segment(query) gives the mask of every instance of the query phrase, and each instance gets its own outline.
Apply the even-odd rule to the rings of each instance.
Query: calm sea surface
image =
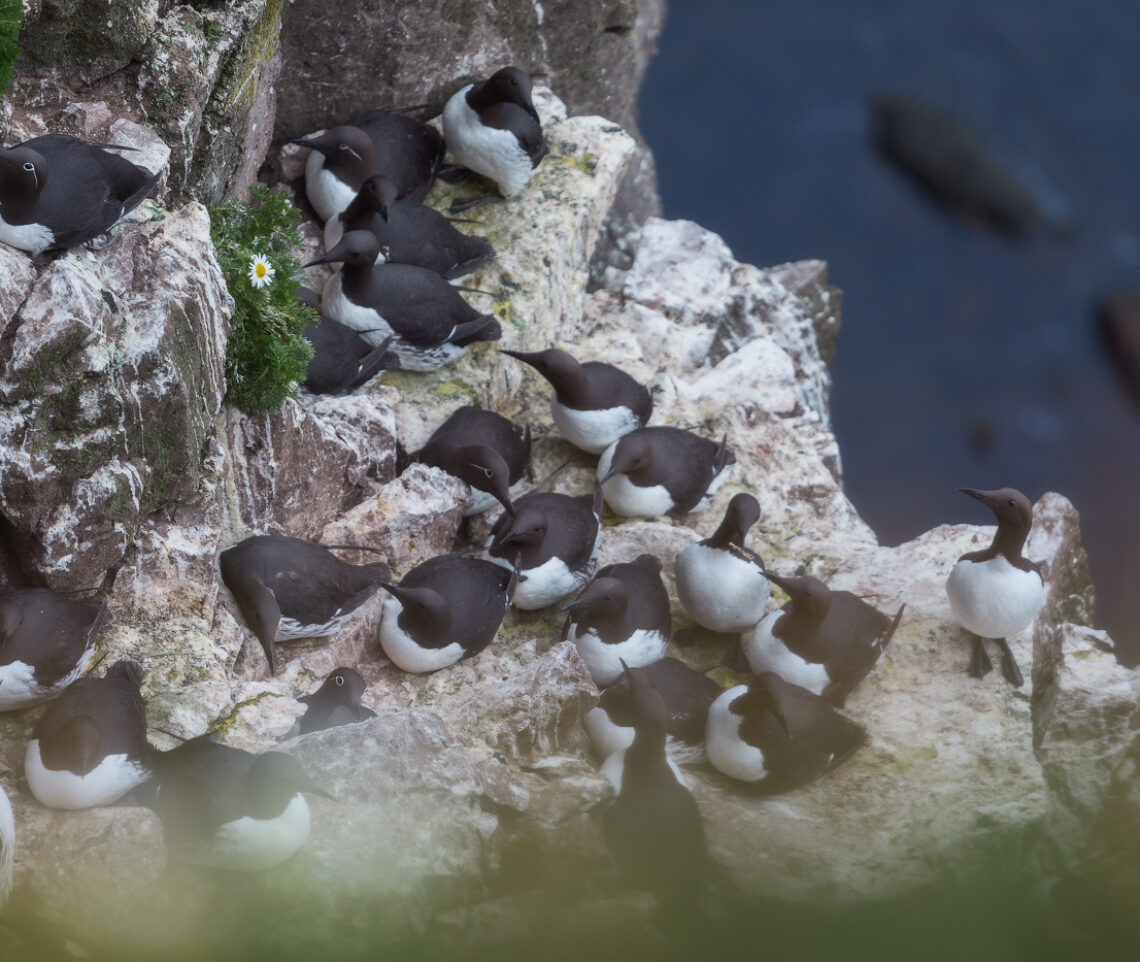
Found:
[[[842,449],[848,494],[885,544],[901,543],[942,522],[990,523],[987,511],[954,489],[1016,485],[1034,500],[1047,490],[1061,491],[1078,507],[1098,595],[1098,623],[1110,630],[1126,663],[1140,662],[1140,410],[1126,394],[1100,343],[1091,308],[1098,293],[1140,283],[1140,3],[1045,0],[708,0],[699,4],[674,1],[641,100],[641,126],[657,157],[666,217],[692,219],[724,236],[739,260],[764,266],[808,257],[827,260],[832,281],[844,290],[844,324],[834,365],[833,419]],[[872,149],[867,104],[872,93],[904,92],[966,118],[1066,231],[1047,232],[1023,242],[1011,241],[941,210]]]

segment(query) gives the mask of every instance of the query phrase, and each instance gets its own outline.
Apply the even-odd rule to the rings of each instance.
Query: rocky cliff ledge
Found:
[[[486,344],[437,374],[393,373],[351,398],[301,396],[274,415],[250,418],[225,405],[222,361],[229,311],[203,208],[194,202],[154,212],[102,252],[74,252],[39,271],[21,254],[0,247],[0,439],[0,506],[8,565],[60,589],[103,587],[114,616],[98,642],[102,664],[127,655],[143,663],[151,740],[162,748],[206,731],[237,747],[265,750],[287,736],[305,695],[336,665],[356,664],[367,681],[373,721],[284,742],[340,804],[313,799],[313,837],[293,861],[264,876],[224,881],[167,865],[161,831],[150,810],[126,805],[69,814],[40,808],[22,782],[24,744],[42,710],[0,714],[0,780],[13,802],[19,836],[12,912],[33,914],[81,935],[85,945],[150,956],[214,939],[236,952],[398,946],[419,938],[512,940],[530,931],[622,934],[648,914],[645,898],[618,894],[594,816],[611,792],[596,772],[580,723],[597,692],[555,613],[509,612],[501,635],[484,654],[429,676],[404,675],[386,660],[377,645],[378,598],[332,640],[291,643],[274,678],[216,574],[217,552],[256,531],[381,547],[399,575],[429,556],[481,541],[487,526],[472,522],[457,540],[464,496],[458,481],[421,465],[396,476],[398,449],[415,450],[454,407],[475,402],[533,426],[537,478],[569,459],[553,488],[573,494],[588,491],[594,466],[551,432],[545,383]],[[830,428],[827,365],[839,326],[839,297],[818,261],[761,269],[736,262],[722,240],[692,223],[651,219],[621,239],[629,268],[611,266],[599,287],[589,273],[623,179],[640,157],[634,138],[608,118],[571,115],[548,89],[536,97],[552,151],[521,198],[477,210],[472,231],[491,237],[500,256],[468,282],[489,293],[508,348],[532,350],[558,343],[585,357],[615,359],[654,391],[654,420],[730,437],[738,467],[708,512],[679,522],[605,519],[602,564],[652,551],[663,557],[672,597],[671,556],[712,530],[732,494],[750,490],[763,508],[749,541],[778,573],[805,571],[907,615],[880,664],[848,701],[847,712],[870,730],[869,743],[832,776],[774,800],[748,797],[709,769],[690,778],[732,899],[843,904],[897,896],[962,876],[998,849],[1034,878],[1074,866],[1110,817],[1133,811],[1140,682],[1115,662],[1107,639],[1089,626],[1092,596],[1074,508],[1059,494],[1039,500],[1027,556],[1047,564],[1048,601],[1032,627],[1011,642],[1028,684],[1014,691],[995,673],[980,683],[965,676],[969,639],[951,618],[942,583],[957,556],[989,540],[990,529],[945,525],[897,548],[881,547],[843,493],[840,454]],[[725,648],[694,646],[671,652],[728,683]],[[287,152],[274,167],[288,177],[294,161]]]

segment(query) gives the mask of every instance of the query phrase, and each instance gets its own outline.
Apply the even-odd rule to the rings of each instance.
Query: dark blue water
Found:
[[[942,522],[990,523],[983,509],[956,492],[957,487],[1018,486],[1034,500],[1047,489],[1065,493],[1079,508],[1098,595],[1098,622],[1111,631],[1127,664],[1140,660],[1140,510],[1140,408],[1130,401],[1101,346],[1091,308],[1098,293],[1140,282],[1140,3],[1049,0],[709,0],[698,5],[675,0],[641,99],[641,126],[657,157],[666,217],[693,219],[724,236],[738,259],[764,266],[808,257],[828,260],[831,280],[844,290],[844,320],[834,370],[833,417],[844,460],[847,493],[884,543],[900,543]],[[969,121],[1068,232],[1048,232],[1024,242],[1013,242],[942,210],[874,151],[866,105],[872,93],[900,92],[952,111]]]

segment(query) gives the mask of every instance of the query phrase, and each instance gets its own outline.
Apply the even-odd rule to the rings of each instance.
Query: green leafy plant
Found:
[[[14,64],[19,54],[17,42],[22,18],[22,0],[0,0],[0,94],[5,93],[10,80]]]
[[[299,253],[305,246],[296,225],[301,216],[284,191],[273,193],[263,186],[251,188],[251,203],[231,202],[211,208],[211,232],[219,263],[235,305],[227,347],[226,372],[229,400],[247,413],[277,410],[288,396],[296,396],[297,383],[303,380],[313,349],[303,335],[306,324],[317,319],[316,312],[297,300],[300,268]]]

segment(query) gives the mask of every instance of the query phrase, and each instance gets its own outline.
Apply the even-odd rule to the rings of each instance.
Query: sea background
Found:
[[[1110,630],[1124,664],[1140,663],[1140,412],[1103,347],[1093,308],[1099,295],[1140,284],[1140,3],[1060,0],[674,0],[642,92],[639,123],[657,159],[665,217],[691,219],[723,236],[739,260],[763,266],[810,258],[827,260],[831,282],[843,290],[843,324],[833,362],[832,412],[849,496],[884,544],[899,544],[941,523],[993,524],[990,513],[955,489],[1016,486],[1035,500],[1048,490],[1062,492],[1078,507],[1098,600],[1097,624]],[[974,127],[996,156],[1038,199],[1053,225],[1027,240],[1013,240],[941,208],[875,150],[869,100],[877,93],[901,93],[954,113]]]

